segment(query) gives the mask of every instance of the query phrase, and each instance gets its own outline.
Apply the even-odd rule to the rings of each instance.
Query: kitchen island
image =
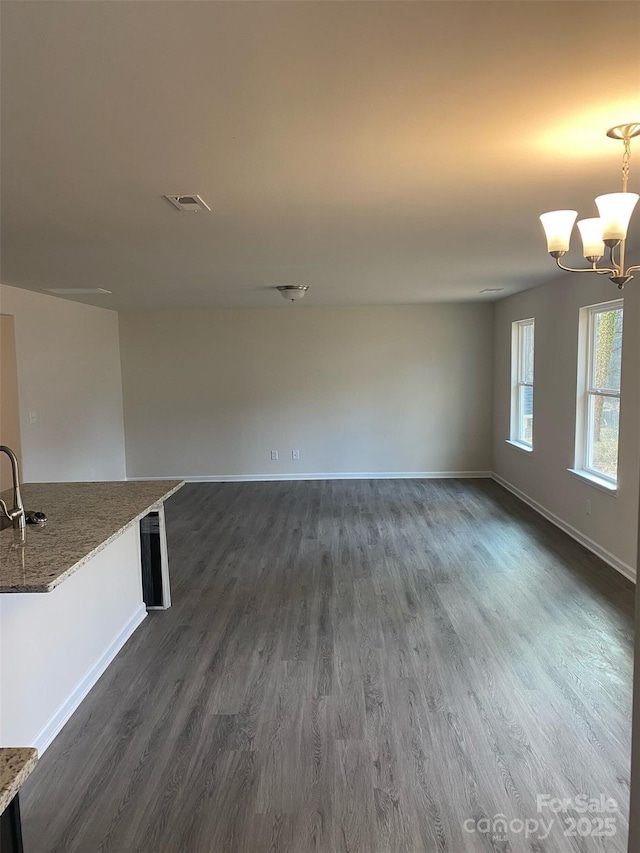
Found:
[[[32,748],[14,748],[4,749],[0,748],[0,850],[4,853],[23,853],[19,798],[19,792],[22,785],[36,766],[38,759],[37,751]]]
[[[91,483],[24,484],[21,489],[26,510],[44,511],[49,519],[46,527],[28,526],[24,542],[11,527],[0,531],[0,746],[34,746],[41,755],[146,615],[142,592],[139,520],[151,512],[161,510],[163,502],[182,486],[182,481],[120,481]]]

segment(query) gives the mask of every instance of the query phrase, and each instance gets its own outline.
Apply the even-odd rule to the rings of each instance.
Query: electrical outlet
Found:
[[[271,453],[271,460],[276,461],[278,460],[278,451],[276,450],[272,450]]]
[[[29,411],[29,423],[31,424],[36,423],[37,418],[36,416],[36,412],[32,410],[33,411]]]
[[[292,450],[292,460],[295,461],[299,461],[300,459],[300,451],[298,450]]]
[[[587,515],[591,515],[591,501],[592,500],[588,499],[586,501],[586,513]]]

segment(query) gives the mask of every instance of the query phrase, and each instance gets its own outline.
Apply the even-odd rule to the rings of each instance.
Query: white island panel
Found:
[[[140,543],[139,528],[134,524],[92,557],[64,582],[47,594],[12,593],[0,595],[0,746],[35,746],[41,755],[146,615],[142,597]]]

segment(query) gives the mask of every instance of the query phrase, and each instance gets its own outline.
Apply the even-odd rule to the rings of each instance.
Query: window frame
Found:
[[[534,424],[533,407],[531,417],[532,422],[531,435],[531,443],[525,439],[523,404],[524,389],[529,387],[534,391],[535,377],[535,317],[530,317],[512,322],[512,373],[510,439],[510,443],[522,449],[532,453],[534,446],[534,440],[533,436]],[[524,372],[524,330],[530,326],[533,330],[533,373],[531,381],[527,381],[523,376]]]
[[[619,429],[617,448],[617,476],[613,477],[595,468],[588,464],[592,457],[593,437],[591,426],[592,422],[591,414],[594,401],[598,398],[619,400],[619,413],[621,409],[621,390],[596,387],[593,381],[596,366],[594,361],[596,320],[598,315],[611,311],[622,310],[622,348],[624,344],[624,298],[582,307],[580,311],[580,349],[577,403],[575,465],[573,472],[599,483],[611,490],[617,489],[619,482]]]

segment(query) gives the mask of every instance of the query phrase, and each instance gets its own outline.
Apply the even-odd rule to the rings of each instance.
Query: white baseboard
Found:
[[[333,480],[388,479],[431,479],[454,478],[466,479],[473,478],[492,478],[492,471],[448,471],[432,472],[420,471],[418,472],[353,472],[331,473],[294,473],[272,474],[245,474],[184,476],[186,475],[144,477],[132,476],[128,480],[159,480],[176,479],[188,482],[203,482],[207,483],[228,482],[263,482],[286,481]]]
[[[636,583],[636,570],[630,565],[621,560],[594,541],[566,522],[516,487],[498,475],[493,473],[491,478],[557,527],[597,556],[632,582]]]
[[[109,645],[94,663],[69,696],[59,707],[49,719],[35,737],[32,745],[37,748],[40,757],[61,730],[118,653],[147,615],[146,608],[141,604]]]

